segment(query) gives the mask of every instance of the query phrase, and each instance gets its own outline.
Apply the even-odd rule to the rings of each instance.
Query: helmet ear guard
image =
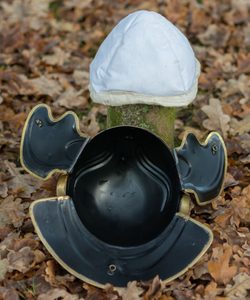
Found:
[[[55,172],[68,173],[72,165],[77,158],[77,155],[88,139],[80,132],[78,116],[72,112],[68,112],[66,113],[56,120],[52,116],[51,109],[46,105],[42,104],[34,107],[28,116],[22,134],[20,154],[21,163],[25,170],[34,176],[46,180]]]
[[[188,193],[194,194],[198,205],[205,205],[209,203],[221,193],[225,176],[227,165],[226,147],[222,138],[216,131],[209,134],[204,143],[200,143],[193,133],[189,133],[184,137],[180,147],[174,149],[177,167],[178,169],[183,190]]]
[[[21,161],[26,170],[38,177],[46,179],[54,172],[64,173],[58,183],[58,197],[34,201],[30,208],[31,217],[37,233],[52,256],[66,269],[77,277],[89,283],[102,287],[108,282],[116,286],[125,286],[130,280],[148,280],[157,275],[167,282],[181,275],[190,267],[206,252],[212,241],[212,233],[210,229],[188,216],[188,198],[183,193],[194,194],[198,204],[202,205],[208,203],[220,193],[226,169],[226,152],[224,142],[218,133],[211,133],[202,145],[192,133],[187,135],[180,146],[171,152],[164,142],[147,130],[128,126],[116,127],[103,131],[90,140],[80,133],[77,118],[73,113],[67,113],[57,120],[53,120],[49,107],[40,104],[32,110],[25,124],[21,146]]]

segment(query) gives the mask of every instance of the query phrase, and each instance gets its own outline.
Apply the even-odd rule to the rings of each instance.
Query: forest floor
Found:
[[[59,299],[113,300],[124,299],[132,300],[141,299],[180,300],[193,299],[216,300],[236,300],[250,299],[250,248],[249,244],[250,204],[250,59],[250,35],[249,0],[171,0],[167,1],[153,0],[142,1],[136,0],[117,1],[105,0],[0,0],[0,188],[0,299],[8,300],[25,299],[52,300]],[[37,236],[29,216],[28,209],[33,200],[55,196],[57,175],[45,182],[34,178],[21,168],[19,154],[21,133],[26,118],[30,110],[38,103],[45,103],[51,106],[55,118],[68,110],[74,110],[80,118],[81,130],[88,135],[93,136],[99,131],[105,128],[106,108],[90,102],[88,88],[88,73],[89,65],[102,41],[116,23],[128,14],[139,9],[153,10],[162,14],[175,24],[186,34],[201,64],[202,71],[199,82],[199,92],[193,105],[185,109],[179,110],[176,125],[176,142],[179,144],[185,130],[193,130],[200,139],[204,139],[210,131],[219,131],[224,138],[228,153],[228,166],[223,193],[212,204],[201,207],[193,204],[191,214],[193,218],[209,226],[214,234],[213,244],[204,256],[189,270],[179,278],[165,285],[157,276],[152,282],[131,282],[126,289],[118,293],[110,284],[102,290],[85,283],[66,272],[50,255]]]

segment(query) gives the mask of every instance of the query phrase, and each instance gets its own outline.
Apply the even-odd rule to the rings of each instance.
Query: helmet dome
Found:
[[[75,204],[76,210],[85,227],[95,236],[107,243],[119,246],[134,246],[146,243],[155,238],[166,228],[173,218],[178,208],[181,195],[181,187],[175,161],[171,152],[159,138],[148,131],[140,128],[125,126],[112,128],[101,133],[87,144],[77,162],[68,183],[69,193]]]

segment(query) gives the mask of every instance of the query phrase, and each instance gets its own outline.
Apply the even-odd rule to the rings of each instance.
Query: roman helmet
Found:
[[[158,137],[149,131],[137,127],[121,126],[104,130],[91,139],[80,132],[78,117],[72,112],[67,112],[58,119],[54,119],[48,106],[42,104],[37,106],[30,112],[24,127],[21,143],[21,163],[28,172],[41,179],[48,179],[54,172],[61,173],[57,187],[57,195],[49,199],[36,200],[31,204],[30,213],[37,234],[50,253],[64,268],[77,277],[101,288],[108,282],[117,287],[122,287],[132,280],[149,280],[158,274],[162,280],[167,282],[181,275],[203,255],[212,242],[212,233],[209,228],[189,216],[188,201],[189,195],[193,195],[199,205],[207,204],[221,192],[226,168],[226,152],[224,142],[218,133],[210,133],[204,143],[200,143],[193,133],[184,137],[181,146],[172,150]]]

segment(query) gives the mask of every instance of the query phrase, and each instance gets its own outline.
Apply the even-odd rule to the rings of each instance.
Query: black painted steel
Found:
[[[36,202],[33,208],[33,215],[43,238],[69,271],[73,270],[75,275],[83,276],[100,284],[110,283],[116,286],[126,286],[127,282],[133,280],[148,280],[158,275],[163,279],[169,278],[179,273],[189,266],[203,251],[210,239],[209,230],[179,215],[175,215],[166,229],[154,239],[140,246],[126,247],[115,246],[104,242],[89,232],[79,218],[75,208],[74,202],[70,199],[62,201],[56,199],[43,202]],[[143,226],[138,233],[138,237],[144,230]]]
[[[46,106],[38,106],[34,111],[29,120],[25,132],[23,142],[23,149],[21,149],[23,161],[26,168],[36,175],[46,179],[49,173],[55,169],[64,170],[69,170],[79,151],[86,141],[86,138],[80,136],[76,128],[75,118],[72,114],[68,114],[63,118],[56,122],[52,121],[50,117]]]
[[[73,198],[78,215],[87,228],[95,235],[107,243],[122,246],[132,246],[144,243],[156,237],[170,222],[178,209],[181,195],[181,187],[173,155],[163,142],[154,135],[147,131],[139,128],[125,126],[114,128],[104,131],[98,135],[87,144],[78,159],[68,180],[67,194]]]
[[[216,133],[212,133],[205,145],[200,144],[195,135],[189,133],[182,148],[176,149],[177,157],[178,157],[177,164],[181,177],[182,185],[184,189],[193,191],[197,195],[197,199],[201,204],[217,197],[220,192],[223,183],[226,164],[226,160],[224,146],[220,136]]]

